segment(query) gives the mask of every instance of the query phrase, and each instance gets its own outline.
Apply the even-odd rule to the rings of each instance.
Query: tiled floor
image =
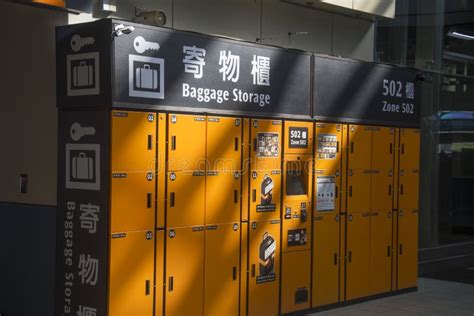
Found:
[[[418,285],[418,292],[414,292],[362,303],[313,314],[310,315],[321,316],[364,315],[380,315],[384,316],[399,315],[438,315],[455,316],[459,315],[474,316],[474,285],[462,283],[458,283],[424,278],[419,278]]]

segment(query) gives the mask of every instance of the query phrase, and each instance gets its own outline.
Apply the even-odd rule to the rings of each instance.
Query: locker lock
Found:
[[[147,119],[149,122],[153,122],[154,120],[154,114],[150,113],[149,113],[147,117]]]
[[[349,215],[348,218],[349,221],[352,221],[353,217],[352,215]]]
[[[174,115],[171,116],[171,121],[172,123],[176,123],[177,121],[177,117]]]

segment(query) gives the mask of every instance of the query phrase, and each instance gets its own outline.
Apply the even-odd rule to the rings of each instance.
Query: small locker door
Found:
[[[276,170],[272,171],[251,171],[250,188],[250,220],[267,220],[280,218],[280,207],[281,203],[280,199],[281,193],[281,174],[280,170]]]
[[[315,127],[316,139],[315,152],[314,156],[315,160],[315,170],[330,170],[334,172],[341,170],[342,142],[343,124],[316,123]]]
[[[203,315],[203,307],[204,297],[203,293],[204,285],[204,227],[200,226],[194,227],[186,227],[167,230],[166,253],[166,268],[165,311],[165,315],[170,316],[193,315]]]
[[[348,146],[349,146],[348,169],[371,169],[372,137],[372,127],[368,126],[358,125],[349,125],[349,141]]]
[[[225,223],[227,224],[211,225],[206,226],[205,237],[205,259],[204,302],[204,315],[214,315],[218,316],[223,315],[238,315],[239,311],[239,264],[240,238],[240,228],[238,223]]]
[[[284,124],[285,128],[284,153],[285,155],[290,154],[308,155],[312,155],[313,147],[313,122],[289,121],[285,121]]]
[[[336,303],[339,301],[339,227],[340,216],[332,212],[325,214],[316,214],[314,219],[313,248],[313,260],[312,267],[313,271],[312,280],[313,287],[312,298],[312,306],[313,308]]]
[[[372,169],[381,170],[386,170],[394,168],[393,162],[394,154],[395,132],[395,128],[385,127],[372,127],[372,157],[371,159]]]
[[[405,170],[414,169],[419,169],[420,157],[420,129],[409,129],[401,128],[400,131],[400,169],[407,169]]]
[[[352,213],[357,212],[366,212],[370,210],[370,192],[371,174],[369,170],[354,169],[356,170],[349,170],[348,175],[347,211]]]
[[[392,209],[393,191],[393,175],[392,170],[384,169],[380,170],[372,170],[371,177],[371,211],[388,211]]]
[[[251,170],[270,170],[281,169],[282,145],[282,122],[278,120],[251,119]]]
[[[347,251],[346,256],[347,260],[346,269],[346,300],[350,300],[367,296],[369,295],[369,273],[370,259],[369,255],[370,239],[370,212],[364,213],[349,213],[347,220]]]
[[[206,198],[205,221],[206,224],[226,223],[240,221],[240,201],[241,183],[240,172],[236,171],[208,171],[206,179]]]
[[[403,289],[417,286],[418,267],[418,210],[405,210],[399,209],[398,226],[398,263],[397,272],[398,278],[397,285],[397,289]]]
[[[206,116],[171,114],[168,117],[168,171],[193,170],[205,170],[206,166]]]
[[[392,254],[392,211],[377,211],[375,212],[371,212],[370,235],[370,295],[373,295],[388,292],[391,290]]]
[[[242,134],[242,118],[209,116],[207,119],[207,132],[206,153],[208,164],[208,170],[224,171],[235,170],[241,170],[242,168],[241,164]]]
[[[204,223],[205,193],[205,173],[200,171],[186,172],[172,172],[168,173],[168,191],[167,195],[168,199],[167,204],[167,226],[171,227],[194,226],[203,225]]]
[[[279,243],[280,239],[280,220],[274,220],[272,221],[252,221],[250,225],[249,242],[249,257],[250,275],[248,283],[248,315],[278,315],[279,303],[280,247]]]
[[[165,290],[164,281],[165,247],[166,230],[157,230],[155,233],[156,238],[155,265],[155,316],[160,316],[164,314],[164,296]]]
[[[305,310],[310,307],[310,283],[311,275],[310,271],[311,263],[311,252],[309,251],[299,251],[284,253],[282,254],[281,293],[281,313],[284,314],[297,311]]]
[[[154,240],[152,231],[137,231],[125,233],[112,234],[110,241],[108,304],[108,315],[152,315],[153,311],[154,257]]]
[[[156,113],[138,112],[112,111],[111,154],[111,166],[112,172],[127,172],[131,171],[154,172],[156,159],[156,131],[157,127],[156,122]]]
[[[119,232],[143,230],[154,230],[155,222],[155,176],[153,173],[139,172],[130,172],[128,173],[112,173],[111,188],[111,214],[110,218],[111,224],[111,233]]]

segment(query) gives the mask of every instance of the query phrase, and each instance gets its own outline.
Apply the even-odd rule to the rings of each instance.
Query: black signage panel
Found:
[[[132,33],[119,36],[114,41],[114,106],[146,108],[159,110],[179,107],[185,110],[207,109],[221,111],[260,114],[285,114],[310,117],[310,98],[311,54],[210,36],[199,34],[125,23],[125,27],[132,25],[136,28]]]
[[[69,111],[63,110],[59,112],[58,177],[58,198],[56,260],[55,315],[106,315],[107,300],[109,215],[108,201],[109,191],[109,181],[108,177],[109,163],[109,113],[105,111]]]
[[[419,127],[420,121],[420,83],[417,70],[388,65],[314,55],[313,115],[316,119],[345,122],[413,127]]]

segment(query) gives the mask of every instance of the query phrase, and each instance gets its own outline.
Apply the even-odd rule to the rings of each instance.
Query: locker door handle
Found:
[[[352,186],[349,186],[349,196],[352,197]]]
[[[404,154],[404,144],[402,144],[401,147],[401,154]]]
[[[235,137],[234,150],[237,151],[238,151],[239,143],[239,138],[237,137]]]
[[[174,283],[173,285],[174,278],[175,277],[171,276],[169,278],[168,286],[168,290],[169,292],[173,291],[173,289]]]
[[[340,142],[338,140],[336,143],[336,152],[339,153],[339,146]]]
[[[400,189],[400,195],[403,195],[404,193],[404,186],[405,185],[401,184]]]
[[[253,140],[253,151],[256,151],[257,149],[257,140],[255,137]]]
[[[151,208],[152,206],[152,195],[151,193],[147,193],[147,208]]]
[[[236,190],[234,190],[234,203],[237,204],[238,202],[238,191]]]
[[[337,265],[337,261],[338,261],[337,257],[337,253],[334,253],[334,265]]]
[[[403,247],[401,243],[399,246],[399,254],[402,255],[403,253]]]
[[[152,135],[148,135],[148,150],[152,150],[153,147],[152,140],[153,142]]]
[[[391,196],[392,188],[392,187],[390,184],[388,187],[388,195]]]
[[[233,279],[234,281],[237,280],[237,267],[233,267],[232,276],[233,274]]]
[[[145,294],[146,296],[150,295],[150,280],[146,280],[145,285]]]
[[[394,144],[390,143],[390,148],[389,151],[391,155],[393,151],[393,145]]]
[[[354,143],[355,142],[351,141],[350,146],[350,153],[354,153]]]
[[[174,207],[175,205],[175,194],[174,192],[170,192],[170,207]]]
[[[338,198],[338,188],[336,185],[335,190],[335,198]]]
[[[391,255],[391,250],[390,252],[391,247],[389,246],[387,246],[387,257],[390,257]]]
[[[351,263],[352,261],[352,253],[353,252],[349,251],[348,256],[348,262]]]
[[[251,268],[251,277],[255,277],[255,268],[256,268],[254,263],[253,265],[252,263]]]
[[[176,136],[171,136],[171,150],[174,150],[172,151],[176,150]]]
[[[252,202],[256,202],[256,189],[253,189],[252,192]]]

